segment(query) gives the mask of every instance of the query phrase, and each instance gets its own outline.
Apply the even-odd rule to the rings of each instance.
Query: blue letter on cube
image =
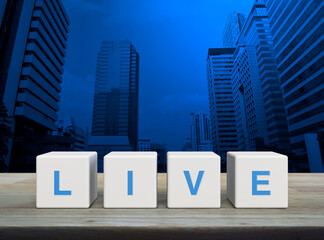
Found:
[[[190,176],[190,175],[189,171],[184,171],[185,177],[187,181],[187,183],[189,187],[191,195],[197,195],[198,190],[204,173],[204,171],[199,171],[195,186],[194,187]]]
[[[71,191],[69,190],[60,190],[60,172],[58,171],[54,171],[54,195],[71,195]]]
[[[128,171],[128,195],[133,195],[133,171]]]
[[[257,185],[269,185],[269,181],[267,180],[257,180],[257,176],[260,175],[270,175],[270,171],[252,171],[252,195],[270,195],[270,191],[261,191],[257,190]]]

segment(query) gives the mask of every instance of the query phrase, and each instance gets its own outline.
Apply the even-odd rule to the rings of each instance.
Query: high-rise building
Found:
[[[15,1],[2,0],[0,4],[1,35],[0,42],[0,92],[1,100],[4,102],[9,114],[14,117],[14,122],[13,126],[14,134],[13,140],[10,144],[11,156],[8,156],[9,171],[35,171],[35,156],[39,153],[43,151],[40,147],[45,145],[49,135],[56,127],[55,122],[57,119],[59,96],[61,89],[62,77],[68,30],[70,22],[61,0],[44,1],[46,0]]]
[[[241,13],[234,12],[230,14],[228,18],[225,26],[223,30],[223,46],[226,47],[234,47],[237,45],[237,41],[244,24],[245,20],[246,20],[245,15]]]
[[[112,150],[136,150],[138,134],[138,86],[139,64],[139,55],[130,41],[126,40],[122,41],[103,41],[97,59],[95,88],[92,127],[92,131],[89,143],[89,149],[94,150],[99,146],[106,152],[98,151],[99,167],[100,168],[103,155]],[[109,144],[113,142],[115,143],[111,146]]]
[[[274,150],[288,151],[290,147],[288,130],[286,116],[280,87],[278,70],[276,65],[275,56],[272,43],[272,38],[265,4],[261,1],[255,3],[244,25],[238,40],[238,47],[235,54],[233,77],[233,88],[235,96],[235,102],[236,110],[240,109],[241,113],[237,113],[237,124],[242,128],[247,128],[238,135],[244,133],[245,138],[239,137],[240,141],[245,141],[245,149],[260,150],[269,147]]]
[[[97,62],[95,89],[93,113],[92,130],[92,136],[128,136],[129,141],[135,150],[137,145],[138,123],[138,91],[139,55],[130,41],[103,41],[98,55]]]
[[[238,150],[256,150],[257,139],[263,139],[264,143],[269,145],[268,131],[266,123],[266,119],[261,84],[256,55],[256,51],[254,46],[239,46],[234,53],[234,63],[232,75],[232,84],[234,100],[234,107],[236,122],[238,145]]]
[[[233,65],[233,55],[235,51],[235,48],[210,48],[208,52],[207,63],[208,90],[209,94],[209,102],[211,121],[211,133],[213,145],[213,151],[221,156],[222,161],[226,161],[226,152],[232,150],[234,151],[238,149],[236,125],[236,122],[234,110],[233,94],[231,80]]]
[[[190,128],[191,132],[191,141],[192,151],[211,151],[213,150],[212,146],[212,142],[210,126],[210,120],[208,116],[206,114],[202,113],[196,113],[198,114],[191,113],[192,119],[192,123]]]
[[[307,157],[306,152],[311,154],[312,150],[305,145],[311,146],[315,144],[307,144],[305,141],[305,134],[314,133],[321,136],[324,131],[324,86],[323,82],[324,76],[324,47],[323,23],[324,1],[311,0],[307,1],[301,0],[291,1],[274,0],[272,1],[265,1],[268,12],[273,40],[273,44],[279,72],[281,86],[286,110],[292,150],[296,155],[296,160],[299,160],[299,168],[307,169]],[[320,155],[314,159],[308,158],[309,162],[320,159]]]

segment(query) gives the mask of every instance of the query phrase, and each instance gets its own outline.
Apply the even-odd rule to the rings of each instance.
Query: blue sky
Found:
[[[151,0],[64,0],[63,3],[71,21],[62,90],[59,117],[65,119],[71,116],[75,118],[77,124],[83,127],[91,127],[96,60],[100,45],[102,40],[122,40],[126,39],[132,41],[140,55],[139,92],[139,138],[149,138],[155,142],[168,144],[168,150],[181,150],[184,140],[189,136],[190,112],[202,112],[209,113],[207,81],[206,74],[206,59],[208,48],[222,46],[222,32],[230,12],[235,11],[248,15],[253,5],[254,0],[232,0],[188,1],[167,0],[163,1]]]

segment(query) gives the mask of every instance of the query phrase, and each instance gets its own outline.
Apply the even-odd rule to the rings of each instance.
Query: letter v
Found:
[[[190,176],[190,175],[189,171],[184,171],[184,174],[187,181],[188,186],[190,190],[191,195],[197,195],[198,190],[204,173],[204,171],[199,171],[198,176],[194,187]]]

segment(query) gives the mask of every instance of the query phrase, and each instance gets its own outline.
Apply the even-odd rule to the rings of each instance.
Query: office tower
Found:
[[[323,22],[324,2],[315,0],[305,1],[301,0],[293,1],[292,0],[282,1],[274,0],[266,2],[273,39],[273,43],[280,77],[280,81],[286,110],[292,150],[296,155],[296,159],[300,168],[307,169],[307,152],[309,159],[309,164],[321,158],[321,154],[319,152],[316,157],[310,158],[309,154],[311,154],[314,150],[305,146],[313,146],[316,142],[308,144],[305,140],[305,134],[311,133],[318,134],[317,139],[322,140],[318,137],[324,132],[324,86],[323,82],[324,76],[324,54],[323,47],[324,41],[323,28]],[[323,146],[321,151],[324,152]]]
[[[239,143],[240,147],[244,146],[245,150],[262,150],[266,148],[281,151],[288,151],[290,147],[286,116],[280,87],[278,71],[276,65],[272,42],[272,38],[266,10],[264,3],[256,1],[245,23],[238,40],[238,47],[234,55],[233,86],[234,94],[235,110],[240,110],[240,113],[236,113],[237,117]]]
[[[2,0],[0,6],[1,31],[0,50],[0,81],[1,79],[0,95],[10,115],[14,117],[14,124],[13,128],[14,134],[13,140],[10,144],[11,156],[8,156],[9,171],[35,171],[35,156],[46,148],[48,137],[56,127],[55,122],[57,118],[59,95],[61,87],[64,61],[69,23],[69,19],[60,0],[47,1],[43,0],[17,1],[10,1]]]
[[[95,87],[94,105],[93,110],[92,136],[128,136],[129,142],[135,150],[137,145],[138,119],[138,78],[139,56],[134,47],[130,41],[121,41],[117,42],[109,41],[104,41],[98,54],[97,63]]]
[[[92,128],[92,133],[89,142],[89,149],[98,151],[99,171],[102,165],[102,156],[113,150],[136,150],[137,145],[138,125],[138,85],[139,63],[139,55],[130,41],[103,41],[97,59],[95,87]]]
[[[220,155],[225,164],[227,150],[228,151],[234,151],[238,149],[237,140],[236,121],[234,111],[233,92],[232,90],[231,77],[233,69],[233,55],[235,51],[235,48],[210,48],[208,52],[207,63],[208,90],[209,94],[209,102],[211,121],[211,130],[213,146],[213,151]]]
[[[234,12],[230,14],[228,18],[225,26],[223,30],[223,46],[226,47],[234,47],[237,45],[237,41],[246,19],[244,14]]]
[[[234,107],[236,123],[238,146],[238,150],[256,150],[256,139],[262,139],[267,144],[269,144],[268,132],[266,122],[266,118],[259,72],[256,55],[256,51],[254,46],[239,46],[236,50],[233,56],[235,58],[232,75],[232,84],[234,100]]]
[[[138,122],[138,74],[139,56],[134,47],[130,41],[121,41],[117,42],[109,41],[104,41],[98,54],[96,75],[95,92],[93,111],[92,132],[92,136],[128,136],[131,145],[136,149]]]
[[[190,127],[191,135],[191,141],[192,151],[212,151],[212,143],[210,125],[210,121],[209,117],[205,114],[201,113],[196,113],[198,114],[191,113],[192,119],[192,123]]]

